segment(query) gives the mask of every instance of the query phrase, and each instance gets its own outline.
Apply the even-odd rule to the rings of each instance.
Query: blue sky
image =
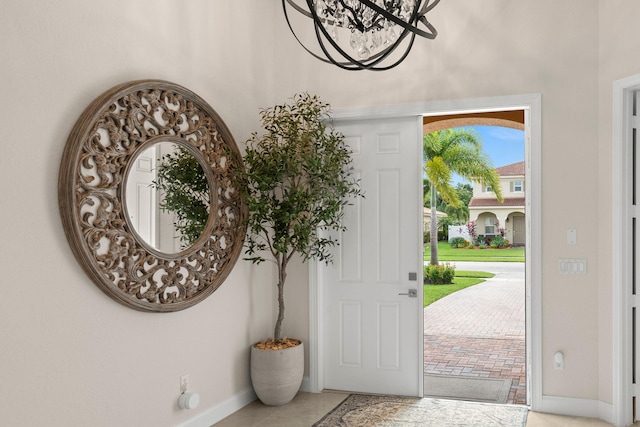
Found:
[[[491,126],[470,126],[470,128],[475,129],[480,135],[484,152],[491,158],[494,167],[499,167],[514,163],[519,162],[524,160],[524,131],[510,128]],[[460,182],[470,182],[461,179],[458,175],[454,175],[453,180],[453,186]]]

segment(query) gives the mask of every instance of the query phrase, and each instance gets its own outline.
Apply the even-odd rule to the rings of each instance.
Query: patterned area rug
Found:
[[[425,399],[390,396],[352,394],[333,410],[312,426],[315,427],[464,427],[468,426],[481,427],[525,427],[527,414],[527,408],[522,406],[499,405],[493,404],[424,398]]]

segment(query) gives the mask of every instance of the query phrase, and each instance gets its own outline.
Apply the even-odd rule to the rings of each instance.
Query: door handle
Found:
[[[406,295],[410,298],[417,298],[417,289],[408,289],[408,292],[406,293],[400,293],[397,295]]]

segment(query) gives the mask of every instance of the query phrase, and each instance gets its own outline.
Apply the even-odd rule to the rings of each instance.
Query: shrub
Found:
[[[450,246],[453,248],[458,248],[465,247],[469,244],[468,243],[463,237],[453,237],[450,242]]]
[[[435,284],[451,284],[455,275],[455,267],[447,263],[440,265],[429,265],[424,267],[424,278],[426,283]]]
[[[473,240],[471,241],[475,241],[477,236],[476,223],[475,221],[471,221],[466,224],[470,237]]]
[[[502,248],[506,246],[504,237],[498,235],[493,237],[490,244],[492,248]]]

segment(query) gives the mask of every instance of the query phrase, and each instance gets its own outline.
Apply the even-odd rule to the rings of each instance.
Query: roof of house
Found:
[[[499,176],[525,176],[525,162],[523,161],[503,166],[496,168],[496,170]]]
[[[424,207],[423,210],[423,216],[427,217],[430,216],[431,210],[430,208]],[[439,217],[444,217],[448,216],[448,214],[440,211],[436,211],[436,216]]]
[[[503,203],[498,202],[497,198],[492,197],[490,198],[472,198],[469,203],[468,207],[488,207],[503,206],[508,207],[525,206],[525,197],[505,197]]]

